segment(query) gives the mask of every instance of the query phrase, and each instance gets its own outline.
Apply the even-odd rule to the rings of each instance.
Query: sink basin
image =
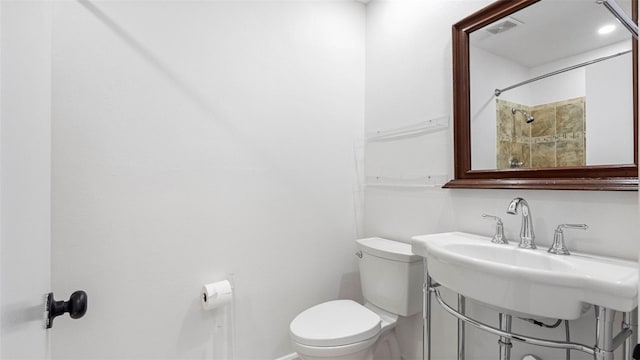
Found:
[[[544,317],[572,320],[579,318],[590,303],[623,312],[632,311],[638,304],[638,263],[619,259],[573,253],[568,256],[548,254],[545,249],[521,249],[515,244],[503,245],[491,243],[491,238],[460,232],[453,232],[412,237],[412,252],[426,258],[429,275],[443,286],[465,296],[505,310],[504,312],[524,313]]]

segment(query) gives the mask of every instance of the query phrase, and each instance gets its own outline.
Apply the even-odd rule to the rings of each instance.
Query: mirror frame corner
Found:
[[[554,168],[494,170],[471,170],[470,93],[469,38],[470,33],[541,0],[499,0],[466,17],[452,26],[453,78],[454,167],[454,179],[445,184],[443,188],[508,189],[575,190],[617,190],[638,191],[638,40],[632,43],[633,80],[634,164]],[[632,2],[633,19],[637,22],[638,16],[638,0]]]

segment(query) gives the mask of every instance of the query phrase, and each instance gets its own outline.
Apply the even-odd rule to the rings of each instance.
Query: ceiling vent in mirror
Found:
[[[503,20],[497,23],[492,24],[485,28],[486,31],[494,35],[508,31],[518,26],[523,24],[522,22],[515,19],[511,17],[508,17]]]

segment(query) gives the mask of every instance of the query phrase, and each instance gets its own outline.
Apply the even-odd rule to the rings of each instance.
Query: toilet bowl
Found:
[[[319,347],[305,345],[294,342],[294,348],[301,359],[308,360],[317,360],[321,359],[325,360],[329,359],[340,360],[371,360],[373,356],[373,345],[378,341],[378,336],[356,343],[347,345]]]
[[[394,328],[399,316],[412,316],[421,310],[422,269],[421,258],[411,253],[409,244],[378,238],[370,238],[356,241],[360,250],[358,254],[362,288],[366,303],[362,305],[352,300],[335,300],[316,305],[302,312],[294,318],[290,325],[290,336],[295,350],[302,360],[372,360],[379,349],[386,351],[384,359],[401,360],[400,352]]]
[[[370,304],[363,306],[351,300],[336,300],[320,304],[304,311],[291,322],[290,333],[296,352],[305,360],[326,359],[371,360],[379,339],[395,342],[395,332],[390,332],[395,326],[397,318]],[[390,345],[391,352],[397,349],[397,346]],[[399,354],[392,354],[393,358],[399,358]]]

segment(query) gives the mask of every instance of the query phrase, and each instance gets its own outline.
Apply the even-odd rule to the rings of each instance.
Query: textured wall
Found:
[[[575,166],[582,166],[586,165],[585,146],[585,97],[531,106],[496,99],[497,145],[497,154],[496,163],[498,169],[505,169],[517,167],[528,168]],[[530,124],[526,122],[524,115],[520,112],[513,113],[514,108],[526,112],[535,118]]]

